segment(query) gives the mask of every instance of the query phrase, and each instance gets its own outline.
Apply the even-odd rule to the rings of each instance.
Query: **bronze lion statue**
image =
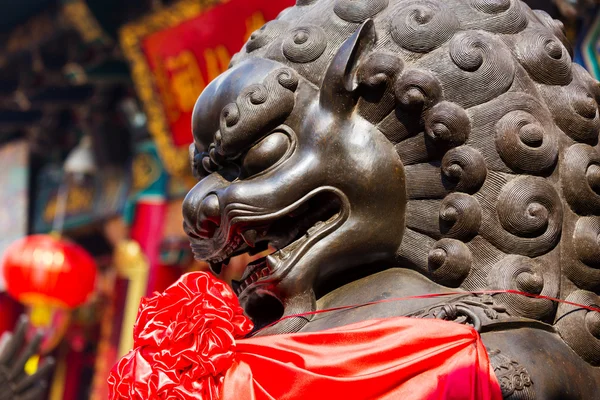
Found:
[[[199,180],[184,202],[184,225],[196,257],[209,262],[217,275],[230,257],[270,247],[275,252],[250,264],[233,286],[246,312],[261,328],[285,315],[401,297],[450,292],[465,292],[449,297],[387,302],[309,317],[290,318],[261,330],[258,334],[322,330],[366,319],[394,316],[441,318],[472,325],[481,333],[506,399],[597,399],[600,382],[600,313],[573,305],[555,302],[547,296],[589,306],[600,306],[600,221],[599,84],[573,62],[561,23],[517,0],[297,0],[297,4],[254,33],[228,69],[201,94],[194,109],[192,163]],[[472,291],[515,290],[537,298],[507,293],[473,294]]]

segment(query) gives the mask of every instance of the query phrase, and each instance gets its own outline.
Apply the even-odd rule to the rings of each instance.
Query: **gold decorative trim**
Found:
[[[120,43],[124,53],[131,65],[133,78],[137,92],[144,106],[148,120],[148,129],[155,142],[160,156],[168,173],[177,176],[184,177],[190,173],[188,148],[177,148],[173,142],[166,114],[159,95],[158,84],[142,50],[142,41],[150,35],[159,31],[173,27],[197,16],[210,7],[227,2],[229,0],[181,0],[173,5],[145,17],[138,21],[125,25],[120,31]]]

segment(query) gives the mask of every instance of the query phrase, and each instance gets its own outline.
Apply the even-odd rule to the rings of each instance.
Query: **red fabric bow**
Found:
[[[230,287],[205,272],[186,274],[163,293],[141,301],[134,332],[134,349],[120,360],[110,373],[109,380],[112,399],[216,399],[225,373],[234,361],[235,339],[243,337],[252,330],[253,324],[245,315]]]
[[[206,273],[199,272],[186,275],[164,292],[142,302],[135,329],[135,348],[114,367],[109,378],[111,399],[191,399],[252,400],[291,399],[421,399],[500,400],[502,396],[484,347],[477,332],[470,327],[450,322],[426,319],[394,318],[367,321],[321,332],[281,335],[242,339],[251,329],[252,324],[243,314],[236,297],[227,285]]]

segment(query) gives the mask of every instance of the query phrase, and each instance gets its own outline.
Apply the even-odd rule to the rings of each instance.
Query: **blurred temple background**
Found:
[[[208,267],[194,260],[182,229],[181,202],[194,181],[189,168],[188,147],[192,140],[190,129],[191,113],[197,96],[210,81],[227,68],[231,56],[239,50],[252,33],[292,4],[295,0],[0,0],[0,255],[11,255],[0,278],[0,334],[12,328],[19,314],[28,313],[34,326],[44,330],[45,337],[40,356],[52,355],[58,360],[47,393],[48,400],[107,399],[107,371],[131,346],[132,330],[140,298],[173,283],[184,272]],[[600,21],[596,0],[528,0],[528,4],[562,20],[576,60],[599,79]],[[226,281],[240,272],[249,260],[233,259],[227,269]],[[40,359],[33,357],[27,365],[28,372],[35,371]],[[89,259],[76,252],[83,250]]]

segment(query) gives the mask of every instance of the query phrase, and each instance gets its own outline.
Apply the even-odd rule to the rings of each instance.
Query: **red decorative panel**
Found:
[[[123,28],[121,35],[122,47],[133,65],[133,77],[149,118],[148,125],[167,169],[172,174],[183,176],[189,171],[187,149],[192,140],[191,131],[191,116],[196,99],[210,81],[227,69],[231,56],[241,49],[253,31],[275,18],[284,8],[294,5],[295,0],[231,0],[214,2],[195,0],[190,1],[184,0],[167,9]]]

